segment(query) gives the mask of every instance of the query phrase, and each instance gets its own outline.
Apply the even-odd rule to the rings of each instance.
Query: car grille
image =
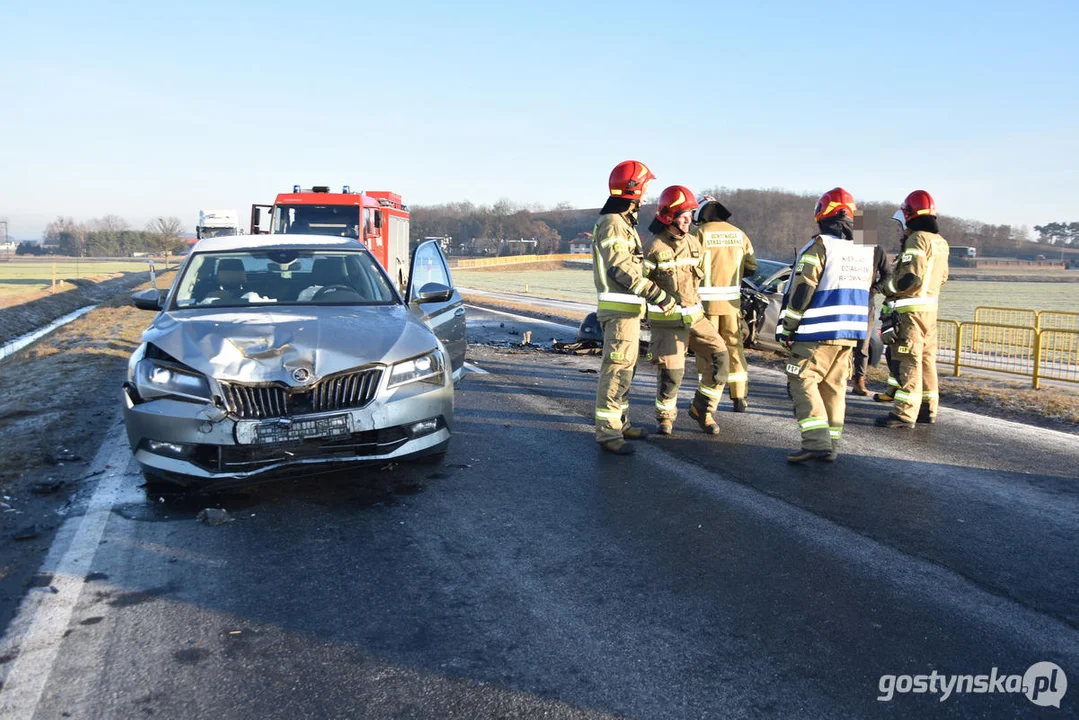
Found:
[[[295,462],[310,459],[347,461],[369,456],[389,454],[405,443],[409,437],[403,427],[391,427],[377,430],[363,431],[338,440],[310,440],[287,446],[200,446],[191,459],[193,463],[213,472],[251,472],[274,464]]]
[[[263,419],[337,410],[362,408],[372,401],[377,392],[382,373],[382,368],[372,368],[327,378],[310,387],[300,388],[287,388],[279,385],[261,386],[222,382],[222,387],[225,404],[229,412],[243,419]]]

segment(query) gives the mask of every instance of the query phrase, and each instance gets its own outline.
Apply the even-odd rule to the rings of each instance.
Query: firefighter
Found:
[[[697,200],[699,207],[694,215],[698,236],[705,252],[704,273],[699,292],[707,319],[718,332],[728,349],[730,368],[727,380],[733,412],[744,412],[747,408],[748,373],[744,353],[740,317],[741,282],[744,275],[754,273],[758,267],[752,243],[746,234],[728,221],[732,214],[719,201],[710,196],[702,195]]]
[[[941,287],[948,278],[949,245],[939,233],[935,203],[930,194],[922,189],[909,194],[900,208],[906,227],[904,241],[891,278],[888,282],[886,296],[898,318],[894,350],[899,365],[898,386],[894,391],[894,406],[889,414],[876,420],[877,426],[901,429],[913,428],[916,422],[933,424],[936,420],[939,403],[936,366],[938,301]]]
[[[676,300],[643,275],[643,252],[637,228],[639,204],[653,175],[649,168],[639,161],[624,161],[615,167],[609,177],[609,197],[594,228],[592,248],[595,284],[597,291],[597,317],[602,328],[604,343],[597,390],[595,413],[596,440],[605,451],[620,455],[631,455],[635,449],[624,440],[644,438],[644,431],[630,425],[628,397],[639,351],[640,325],[647,303],[657,306],[665,313],[675,313]]]
[[[788,455],[787,462],[798,463],[813,459],[831,462],[836,459],[841,440],[845,414],[846,387],[853,346],[865,339],[868,325],[869,290],[873,277],[873,254],[871,249],[853,242],[854,199],[848,191],[838,187],[822,195],[816,204],[814,217],[821,232],[799,251],[794,268],[794,274],[784,299],[784,310],[776,338],[792,352],[786,366],[789,387],[801,433],[801,449]]]
[[[704,252],[699,239],[691,230],[692,211],[699,206],[692,193],[684,186],[667,187],[660,195],[656,216],[648,228],[655,236],[644,259],[645,274],[678,303],[678,312],[672,314],[653,304],[648,305],[648,318],[651,331],[650,358],[657,366],[656,418],[658,434],[668,436],[672,434],[673,422],[677,415],[677,395],[684,375],[686,348],[692,349],[696,358],[700,379],[689,413],[705,433],[718,436],[720,430],[712,415],[720,400],[728,372],[728,353],[722,338],[706,318],[698,293],[698,286],[706,273]]]

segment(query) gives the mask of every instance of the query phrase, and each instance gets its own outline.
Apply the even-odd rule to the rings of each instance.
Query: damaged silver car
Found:
[[[195,246],[168,292],[147,291],[136,298],[136,306],[159,311],[131,358],[123,391],[125,428],[135,457],[149,479],[199,487],[246,483],[257,479],[324,470],[344,464],[383,463],[392,460],[441,457],[448,448],[453,418],[454,383],[463,371],[466,340],[464,308],[438,244],[430,241],[416,248],[404,297],[362,242],[333,237],[256,235],[202,240]]]

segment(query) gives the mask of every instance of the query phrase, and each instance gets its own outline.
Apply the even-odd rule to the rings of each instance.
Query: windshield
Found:
[[[758,266],[756,272],[747,278],[757,286],[762,285],[766,280],[780,270],[789,267],[788,264],[776,261],[758,259]]]
[[[213,228],[215,227],[200,227],[198,235],[200,239],[207,238],[230,236],[238,235],[237,228],[233,227]]]
[[[360,216],[360,207],[356,205],[279,205],[274,207],[273,233],[282,234],[312,234],[354,238],[359,238]]]
[[[397,303],[397,297],[390,283],[372,256],[365,251],[301,249],[273,249],[197,254],[191,258],[178,281],[173,309],[211,306],[218,307],[243,307],[257,305],[374,305]]]

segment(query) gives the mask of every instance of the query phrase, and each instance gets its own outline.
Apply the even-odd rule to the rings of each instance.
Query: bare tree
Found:
[[[182,237],[184,230],[183,224],[180,219],[174,216],[168,217],[158,217],[148,223],[147,231],[152,234],[155,250],[163,253],[165,257],[165,266],[168,267],[168,256],[182,244]]]

